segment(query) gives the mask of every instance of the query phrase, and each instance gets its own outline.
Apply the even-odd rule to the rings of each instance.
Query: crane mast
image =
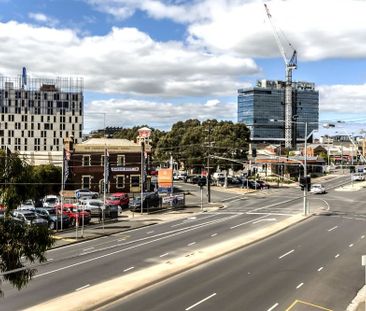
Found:
[[[293,146],[293,136],[292,138],[293,130],[293,122],[292,118],[293,114],[292,109],[292,71],[297,68],[297,54],[296,50],[292,47],[291,43],[287,42],[293,51],[293,53],[290,59],[287,58],[284,47],[281,42],[279,35],[279,32],[276,26],[272,21],[272,16],[266,4],[264,4],[265,10],[269,21],[271,25],[276,42],[282,57],[284,60],[286,69],[285,92],[285,147],[291,149]]]

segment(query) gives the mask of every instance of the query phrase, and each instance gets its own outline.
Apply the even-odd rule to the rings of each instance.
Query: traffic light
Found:
[[[257,151],[254,147],[252,150],[252,156],[254,159],[257,155]]]
[[[202,187],[206,185],[206,178],[204,177],[200,177],[198,180],[198,186]]]
[[[308,192],[309,190],[310,192],[311,184],[311,177],[309,176],[305,176],[307,177],[302,176],[301,178],[300,176],[299,184],[301,188],[301,190],[304,190],[305,186]]]

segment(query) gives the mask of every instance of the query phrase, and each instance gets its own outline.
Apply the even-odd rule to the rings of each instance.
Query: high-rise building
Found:
[[[15,78],[0,76],[0,146],[2,149],[7,148],[12,151],[26,152],[53,151],[63,151],[63,140],[71,136],[77,144],[82,141],[83,116],[83,78],[58,78],[54,79],[40,78],[28,78],[23,67],[23,75]]]
[[[256,87],[238,90],[238,122],[246,124],[251,131],[250,138],[253,143],[285,143],[285,81],[280,81],[262,80],[257,82]],[[305,130],[305,123],[307,123],[307,134],[314,130],[318,129],[319,115],[319,93],[315,88],[315,84],[307,82],[293,82],[292,100],[293,104],[292,110],[293,114],[293,145],[300,142],[304,142]]]

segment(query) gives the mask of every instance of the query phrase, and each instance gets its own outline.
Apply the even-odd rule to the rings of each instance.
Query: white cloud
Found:
[[[167,18],[176,22],[188,24],[189,42],[198,46],[205,47],[212,51],[224,51],[228,53],[236,53],[244,57],[270,57],[279,56],[279,52],[274,39],[271,26],[266,16],[262,0],[200,0],[179,2],[151,0],[86,0],[100,10],[121,18],[125,18],[134,14],[135,10],[140,10],[152,17],[158,19]],[[271,12],[273,21],[286,35],[298,51],[300,60],[317,60],[329,58],[365,57],[366,49],[364,12],[366,12],[366,1],[352,0],[272,0],[267,2]]]
[[[320,112],[337,112],[345,114],[346,113],[352,114],[352,113],[360,115],[366,113],[366,84],[361,85],[326,85],[318,87],[320,96]]]
[[[151,39],[148,35],[133,28],[114,28],[106,36],[89,36],[81,38],[74,31],[67,29],[55,29],[44,27],[38,27],[14,22],[0,23],[0,38],[2,45],[0,52],[2,63],[3,74],[13,74],[19,72],[21,65],[27,65],[30,74],[51,76],[58,75],[75,75],[85,77],[85,83],[86,89],[95,91],[121,93],[137,95],[154,95],[159,96],[216,95],[233,94],[239,85],[237,78],[241,75],[252,75],[258,73],[259,69],[253,60],[244,58],[220,54],[211,54],[185,45],[179,42],[157,42]]]
[[[211,99],[206,102],[198,103],[187,102],[182,104],[175,104],[171,102],[157,102],[144,100],[126,99],[110,99],[108,100],[97,100],[90,102],[85,111],[85,132],[95,129],[102,129],[104,126],[104,113],[106,118],[106,126],[114,126],[131,127],[140,124],[146,124],[152,127],[168,130],[176,122],[192,118],[201,120],[214,119],[236,121],[236,102],[221,102],[217,99]]]
[[[59,22],[57,19],[49,17],[42,13],[36,13],[30,12],[29,14],[28,12],[28,17],[33,20],[39,23],[51,26],[52,27],[56,26]]]

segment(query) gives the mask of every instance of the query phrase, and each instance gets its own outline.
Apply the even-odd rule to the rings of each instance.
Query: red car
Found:
[[[123,208],[127,209],[129,206],[129,197],[127,193],[119,192],[121,193],[115,193],[111,194],[111,196],[106,199],[106,204],[109,205],[120,206],[123,210]]]
[[[82,225],[83,217],[84,219],[84,225],[86,225],[90,223],[91,217],[90,213],[86,211],[83,211],[77,208],[74,204],[66,203],[64,204],[63,205],[63,214],[69,216],[70,220],[70,225],[72,226],[76,225],[76,219],[78,219],[78,222],[79,226]],[[57,208],[60,209],[62,205],[58,205]]]

